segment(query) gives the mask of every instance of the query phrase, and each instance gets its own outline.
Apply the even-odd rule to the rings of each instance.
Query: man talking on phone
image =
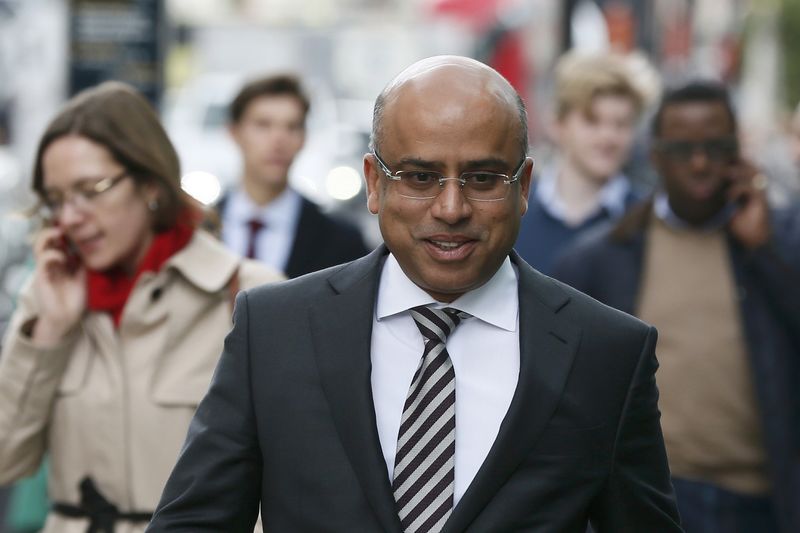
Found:
[[[800,218],[794,213],[771,211],[766,200],[767,177],[739,154],[736,118],[725,86],[697,81],[666,93],[653,120],[651,157],[663,185],[657,194],[614,225],[569,249],[557,262],[556,276],[593,297],[655,325],[659,331],[658,354],[660,368],[657,376],[664,437],[680,513],[686,533],[704,531],[781,532],[800,531],[800,453],[798,366],[800,362]]]

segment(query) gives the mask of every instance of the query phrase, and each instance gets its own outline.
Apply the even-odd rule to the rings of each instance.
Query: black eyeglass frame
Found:
[[[733,135],[711,138],[704,141],[676,140],[658,140],[653,143],[654,149],[666,157],[674,161],[687,162],[691,159],[698,150],[701,150],[706,157],[713,161],[721,162],[726,161],[732,161],[738,156],[739,150],[739,144],[737,138]]]

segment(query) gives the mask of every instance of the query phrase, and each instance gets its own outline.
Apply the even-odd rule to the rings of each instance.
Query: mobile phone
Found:
[[[66,259],[65,267],[68,271],[73,272],[80,266],[81,262],[80,256],[76,247],[72,241],[65,235],[62,235],[58,245],[65,255]]]
[[[66,259],[65,266],[68,271],[72,272],[76,270],[82,262],[77,248],[73,242],[67,236],[62,229],[57,241],[50,245],[51,246],[58,249],[64,253]],[[43,217],[42,222],[44,227],[54,227],[58,226],[58,221],[50,217]]]
[[[76,246],[66,235],[62,234],[57,240],[50,245],[50,246],[63,252],[65,256],[65,267],[68,272],[73,272],[78,269],[78,268],[82,262]]]
[[[732,167],[736,165],[741,161],[740,152],[740,147],[738,138],[735,135],[731,140],[731,146],[729,150],[728,164]],[[730,220],[742,205],[742,201],[738,199],[736,200],[728,200],[722,210],[724,214],[723,217],[725,221]],[[730,178],[724,182],[723,191],[725,195],[732,184]]]

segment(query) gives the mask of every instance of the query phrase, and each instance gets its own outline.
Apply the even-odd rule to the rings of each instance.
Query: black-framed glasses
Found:
[[[517,169],[511,175],[487,171],[471,171],[463,172],[459,177],[447,177],[440,172],[424,169],[402,170],[393,172],[375,150],[372,153],[387,178],[395,182],[398,194],[403,197],[415,199],[431,199],[436,197],[443,189],[447,180],[457,180],[466,199],[478,201],[498,201],[503,200],[507,197],[511,184],[517,181],[520,177],[526,161],[524,156]]]
[[[738,154],[739,148],[737,139],[733,136],[725,136],[698,142],[692,141],[677,140],[669,141],[657,141],[654,145],[655,149],[667,157],[676,161],[683,162],[688,162],[698,150],[702,151],[709,160],[716,162],[732,161]]]
[[[85,180],[79,182],[69,188],[66,192],[55,190],[46,190],[43,195],[42,200],[46,218],[52,218],[59,216],[67,203],[71,203],[75,208],[83,210],[90,209],[96,198],[111,189],[125,178],[129,176],[128,170],[123,170],[118,174],[95,181]]]

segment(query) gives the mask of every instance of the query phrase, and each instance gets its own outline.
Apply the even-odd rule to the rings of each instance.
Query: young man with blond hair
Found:
[[[628,159],[634,142],[636,124],[645,105],[646,97],[645,90],[636,83],[630,66],[626,59],[618,55],[571,52],[560,58],[555,70],[555,119],[553,128],[556,156],[553,163],[542,169],[532,193],[528,213],[523,219],[516,248],[522,257],[536,268],[547,274],[556,255],[580,234],[601,222],[621,216],[638,198],[621,169]]]

